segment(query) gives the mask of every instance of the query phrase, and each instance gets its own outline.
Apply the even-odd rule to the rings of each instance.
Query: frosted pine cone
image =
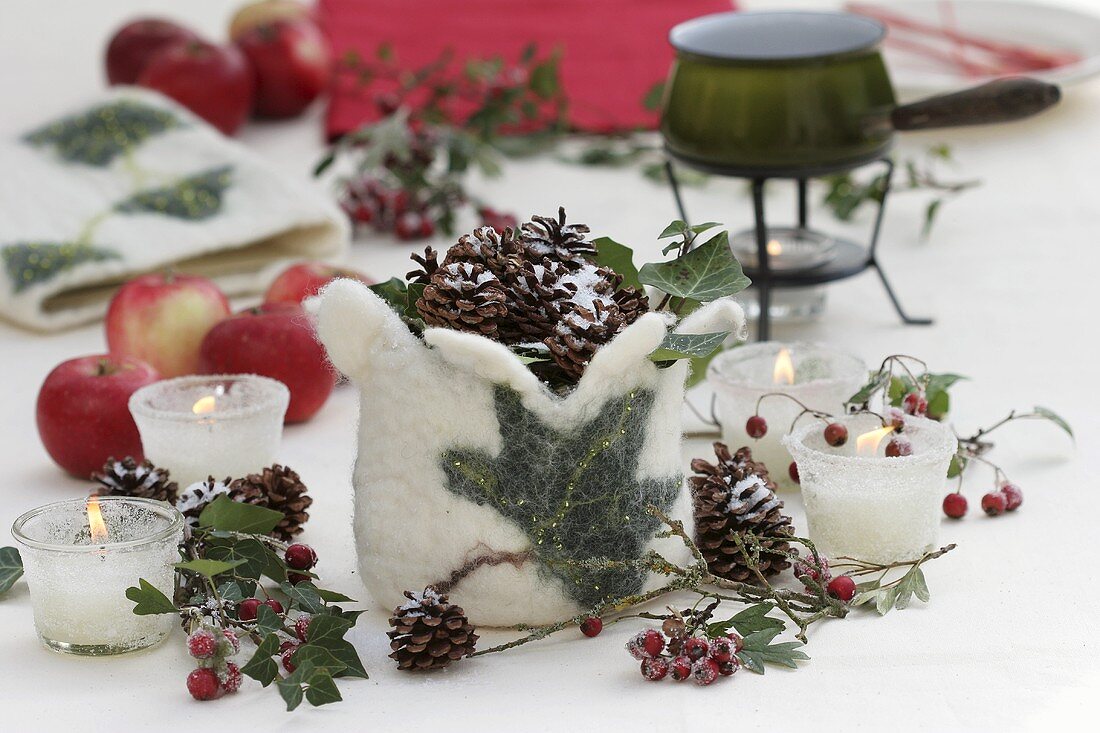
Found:
[[[120,461],[110,457],[100,473],[93,474],[93,478],[101,485],[97,493],[102,496],[123,496],[147,498],[175,505],[178,493],[178,485],[171,481],[167,470],[157,468],[147,460],[138,463],[131,457],[127,457]]]
[[[389,623],[393,629],[387,632],[392,650],[390,657],[398,662],[398,668],[404,670],[424,670],[440,668],[473,653],[478,636],[461,607],[449,603],[447,597],[438,593],[431,587],[421,592],[405,591],[406,603],[395,609]]]
[[[541,261],[545,256],[571,266],[578,266],[585,263],[587,258],[596,254],[596,247],[590,242],[586,241],[585,237],[590,231],[588,225],[578,224],[566,225],[565,207],[559,207],[557,218],[540,216],[533,216],[531,221],[522,225],[520,242],[528,259]]]

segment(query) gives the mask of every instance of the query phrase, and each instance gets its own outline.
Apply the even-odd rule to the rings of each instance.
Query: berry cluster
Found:
[[[1022,491],[1017,485],[1003,480],[993,491],[987,493],[982,497],[981,506],[984,512],[990,516],[998,516],[1006,512],[1014,511],[1019,508],[1023,500]],[[943,501],[943,510],[947,517],[960,520],[967,513],[968,503],[965,497],[959,492],[954,492],[947,495]]]
[[[732,676],[741,668],[741,661],[737,655],[743,648],[742,636],[732,632],[721,636],[707,637],[703,625],[689,627],[681,617],[674,616],[665,620],[661,630],[649,629],[639,632],[627,642],[626,649],[633,657],[641,662],[640,670],[643,677],[651,681],[658,681],[668,676],[679,682],[690,678],[700,685],[709,685],[720,676]]]
[[[231,629],[222,629],[203,625],[188,636],[187,641],[188,652],[196,660],[198,665],[188,676],[186,682],[189,691],[193,698],[202,701],[216,699],[227,693],[234,693],[240,688],[242,676],[238,665],[228,660],[240,651],[240,642],[235,632]]]
[[[347,180],[340,200],[341,206],[355,225],[372,225],[377,231],[391,231],[401,240],[423,239],[432,236],[435,231],[435,224],[428,211],[427,203],[416,192],[406,188],[387,185],[382,179],[366,174]]]

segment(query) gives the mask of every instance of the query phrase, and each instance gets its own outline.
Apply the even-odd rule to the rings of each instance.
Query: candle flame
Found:
[[[773,383],[778,384],[794,384],[795,378],[795,373],[789,350],[786,348],[781,348],[776,358],[773,373]]]
[[[775,239],[767,241],[766,249],[769,256],[777,256],[782,254],[783,250],[782,243]]]
[[[214,411],[216,404],[216,398],[213,396],[205,396],[195,402],[192,408],[192,412],[197,415],[203,415]]]
[[[101,512],[98,498],[95,494],[89,497],[86,507],[91,542],[96,544],[105,542],[109,539],[109,534]]]
[[[858,436],[856,440],[857,454],[872,456],[876,454],[883,439],[896,429],[891,425],[864,433]]]

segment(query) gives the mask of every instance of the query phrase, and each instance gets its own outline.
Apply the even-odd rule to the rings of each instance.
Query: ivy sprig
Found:
[[[23,574],[23,565],[21,557],[18,551],[15,547],[0,547],[0,595],[6,593]]]

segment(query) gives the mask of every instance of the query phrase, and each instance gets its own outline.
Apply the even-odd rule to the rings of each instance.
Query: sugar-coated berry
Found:
[[[249,598],[240,601],[237,607],[238,618],[242,621],[251,621],[256,619],[258,607],[263,603],[257,598]]]
[[[824,436],[825,440],[830,446],[837,447],[843,446],[847,442],[849,435],[847,427],[840,423],[833,422],[827,425],[824,430]]]
[[[297,666],[293,663],[292,658],[300,646],[295,643],[290,643],[288,647],[287,643],[283,645],[284,649],[282,650],[281,659],[282,665],[288,673],[293,673]]]
[[[718,637],[711,640],[708,654],[711,659],[720,664],[729,660],[736,654],[736,649],[733,641],[726,637]]]
[[[796,462],[792,461],[788,467],[788,474],[792,481],[796,483],[800,483],[800,476]]]
[[[295,619],[294,626],[295,633],[298,639],[303,642],[307,642],[308,631],[309,625],[313,618],[308,614],[304,614]]]
[[[580,631],[587,637],[594,637],[600,634],[603,628],[603,624],[601,619],[597,617],[587,617],[580,625]]]
[[[749,417],[746,423],[746,432],[752,439],[758,439],[764,436],[767,432],[768,428],[766,420],[761,415],[754,415]]]
[[[688,657],[682,655],[674,658],[670,664],[670,671],[672,678],[676,681],[683,681],[691,676],[692,662]]]
[[[202,660],[209,659],[215,656],[217,652],[218,642],[217,638],[213,632],[208,629],[199,629],[187,637],[187,646],[189,654],[194,658]]]
[[[999,491],[989,492],[982,497],[981,504],[983,510],[987,515],[996,516],[1003,514],[1006,510],[1007,502],[1005,494]]]
[[[741,635],[735,632],[729,632],[725,638],[729,640],[733,646],[734,655],[741,652],[744,646],[744,641]]]
[[[905,412],[911,415],[923,416],[927,412],[928,404],[924,396],[917,392],[909,392],[903,399],[903,408]]]
[[[668,674],[670,666],[666,660],[657,656],[656,658],[649,658],[641,660],[641,673],[644,678],[651,681],[658,681],[664,678]]]
[[[286,550],[284,556],[287,566],[293,569],[305,571],[310,569],[316,565],[318,558],[316,553],[313,548],[307,545],[298,543],[289,545]]]
[[[731,676],[737,672],[741,667],[741,661],[735,656],[729,660],[719,663],[718,668],[720,676]]]
[[[682,619],[674,617],[663,620],[662,628],[662,632],[670,638],[674,639],[684,636],[686,629],[686,625]]]
[[[648,629],[637,633],[627,642],[626,648],[630,654],[639,660],[658,656],[664,648],[665,641],[663,636],[656,629]]]
[[[240,651],[240,641],[235,631],[231,629],[222,629],[222,636],[225,647],[222,652],[224,656],[232,656],[236,654]]]
[[[828,560],[823,556],[818,556],[816,564],[811,553],[806,558],[795,561],[794,566],[794,571],[795,577],[801,580],[807,578],[813,581],[822,582],[827,582],[832,578],[829,568]]]
[[[844,575],[833,578],[827,585],[827,590],[830,595],[844,602],[848,602],[855,596],[856,590],[856,583],[851,577]]]
[[[719,667],[718,663],[708,658],[703,658],[694,662],[691,668],[691,675],[696,684],[705,686],[710,684],[715,681],[719,675]]]
[[[968,503],[965,497],[959,493],[950,493],[944,497],[942,508],[946,516],[955,519],[960,519],[966,514],[968,507]]]
[[[1006,498],[1006,511],[1014,511],[1022,504],[1023,498],[1021,489],[1017,485],[1010,483],[1005,483],[999,488]]]
[[[262,603],[270,608],[277,614],[282,614],[284,610],[282,604],[276,599],[269,598]]]
[[[900,437],[895,437],[889,441],[885,449],[885,455],[892,458],[908,456],[912,454],[912,445],[908,439]]]
[[[684,640],[682,649],[683,654],[693,661],[699,660],[706,656],[709,650],[709,644],[705,639],[698,637],[692,637]]]
[[[194,699],[204,701],[219,698],[223,691],[221,683],[215,670],[208,668],[198,668],[190,672],[186,680],[187,688]]]
[[[222,683],[225,691],[229,693],[234,693],[238,691],[242,682],[242,675],[238,665],[229,661],[226,666],[225,678]]]
[[[903,429],[905,424],[905,413],[899,408],[895,407],[891,407],[886,410],[884,424],[899,430]]]

